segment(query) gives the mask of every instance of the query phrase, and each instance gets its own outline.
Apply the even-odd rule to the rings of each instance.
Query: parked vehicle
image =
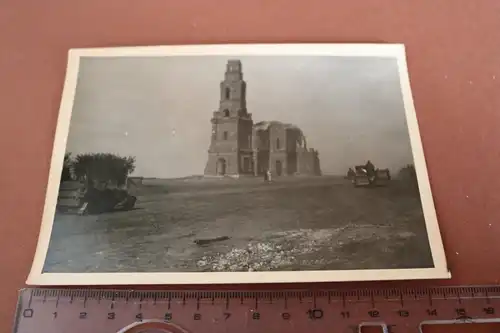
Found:
[[[79,214],[97,214],[114,211],[123,210],[129,210],[133,209],[137,200],[136,196],[129,195],[128,191],[124,189],[102,189],[104,190],[90,188],[85,191],[80,201],[81,205],[78,211]]]
[[[354,167],[354,172],[349,172],[350,177],[351,181],[355,187],[386,186],[391,179],[391,177],[389,169],[376,169],[372,163],[369,161],[364,165],[358,165]]]
[[[104,186],[95,187],[86,185],[84,182],[72,181],[62,183],[59,193],[58,204],[58,210],[71,213],[72,212],[82,215],[87,214],[97,214],[114,211],[125,210],[130,210],[134,208],[137,198],[129,193],[127,189],[115,188],[108,188]]]

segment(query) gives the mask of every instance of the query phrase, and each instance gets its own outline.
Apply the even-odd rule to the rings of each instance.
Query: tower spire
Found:
[[[225,80],[225,81],[232,82],[237,82],[243,80],[242,65],[240,60],[237,60],[233,59],[228,61],[226,65]]]
[[[246,115],[246,84],[243,79],[242,66],[241,61],[233,59],[227,61],[224,79],[220,85],[221,94],[220,95],[220,104],[219,111],[226,116],[230,115],[235,116]]]
[[[223,81],[220,82],[220,101],[218,110],[214,112],[213,116],[211,120],[212,126],[212,131],[211,142],[208,153],[209,157],[205,169],[205,175],[218,176],[222,176],[229,175],[237,177],[241,174],[253,174],[252,163],[252,136],[253,122],[250,114],[247,113],[246,106],[246,84],[243,79],[242,66],[241,61],[236,59],[227,60]]]

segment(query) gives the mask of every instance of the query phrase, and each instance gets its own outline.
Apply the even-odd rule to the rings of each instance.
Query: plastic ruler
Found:
[[[101,333],[158,333],[162,332],[181,333],[264,333],[333,332],[348,333],[374,331],[365,327],[378,327],[378,332],[395,333],[414,332],[448,332],[446,324],[458,324],[485,323],[489,325],[474,325],[472,332],[500,332],[500,316],[500,286],[480,286],[476,287],[450,287],[395,289],[284,290],[268,291],[198,291],[134,290],[58,289],[45,288],[23,289],[20,293],[14,329],[14,333],[82,333],[86,332]],[[480,326],[489,328],[481,331]]]

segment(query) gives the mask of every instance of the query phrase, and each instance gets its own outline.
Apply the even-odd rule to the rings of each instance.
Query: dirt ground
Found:
[[[433,267],[419,196],[396,179],[384,188],[354,188],[350,182],[339,177],[324,176],[311,178],[286,178],[274,180],[272,184],[264,183],[262,179],[219,179],[147,180],[137,191],[138,201],[135,209],[131,211],[82,216],[67,214],[58,214],[55,219],[50,247],[44,269],[45,272],[150,272],[316,270],[413,268]],[[223,236],[229,239],[202,245],[195,244],[196,239],[210,239]]]

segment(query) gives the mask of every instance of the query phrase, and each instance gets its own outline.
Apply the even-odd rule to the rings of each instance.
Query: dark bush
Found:
[[[73,173],[76,179],[81,180],[104,182],[113,182],[119,185],[124,185],[128,176],[135,170],[135,157],[123,157],[118,155],[107,153],[91,153],[87,154],[79,154],[73,159],[70,158],[70,154],[68,154],[67,161],[65,155],[65,163]],[[68,172],[63,169],[63,173]]]
[[[61,182],[72,180],[71,163],[71,153],[66,153],[64,156],[63,167],[61,177]]]

